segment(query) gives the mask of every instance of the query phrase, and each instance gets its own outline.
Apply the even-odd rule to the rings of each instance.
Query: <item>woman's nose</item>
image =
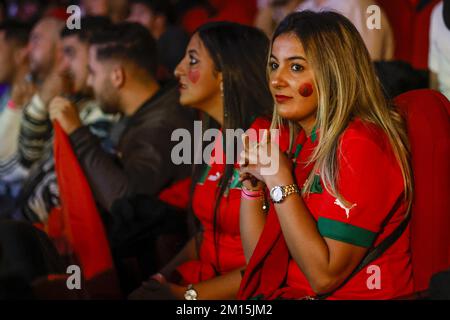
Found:
[[[183,68],[184,58],[176,67],[174,71],[174,74],[175,78],[180,78],[181,75],[184,74],[184,66]]]
[[[287,83],[284,79],[281,73],[282,72],[277,72],[273,74],[270,79],[270,83],[272,87],[277,88],[285,87]]]

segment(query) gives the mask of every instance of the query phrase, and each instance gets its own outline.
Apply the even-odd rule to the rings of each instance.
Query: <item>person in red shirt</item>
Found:
[[[221,133],[216,139],[209,157],[205,158],[208,149],[200,150],[203,157],[203,163],[194,167],[192,210],[198,220],[200,229],[173,260],[157,274],[130,295],[129,299],[159,299],[163,298],[190,299],[231,299],[236,297],[241,279],[241,272],[246,265],[240,237],[239,222],[239,211],[241,194],[237,161],[236,140],[230,139],[221,140]],[[186,55],[174,71],[179,81],[180,91],[180,104],[195,108],[201,112],[204,128],[213,127],[212,122],[222,133],[229,129],[240,129],[242,134],[249,128],[270,128],[270,116],[273,103],[266,79],[265,70],[269,41],[262,31],[255,28],[228,22],[217,22],[200,27],[192,37],[186,50]],[[228,160],[225,153],[229,147],[235,148],[234,157]]]
[[[254,198],[242,200],[241,205],[240,225],[244,251],[248,263],[238,295],[240,299],[258,298],[267,299],[296,299],[326,296],[330,299],[387,299],[407,296],[413,292],[409,247],[409,233],[408,229],[379,257],[350,277],[371,247],[376,246],[395,230],[408,214],[412,196],[412,176],[409,162],[408,141],[401,116],[388,105],[371,64],[369,54],[360,35],[350,21],[338,13],[330,12],[316,13],[305,11],[289,15],[278,27],[273,36],[268,70],[271,93],[276,100],[273,127],[279,123],[292,130],[282,130],[280,144],[272,143],[272,136],[267,135],[258,143],[248,143],[242,154],[241,179],[243,192],[255,194]],[[263,214],[261,207],[262,195],[268,191],[272,200],[268,215]],[[262,162],[257,160],[258,155],[269,155],[270,165],[277,164],[278,170],[268,172]],[[249,177],[259,180],[257,184],[250,182]]]

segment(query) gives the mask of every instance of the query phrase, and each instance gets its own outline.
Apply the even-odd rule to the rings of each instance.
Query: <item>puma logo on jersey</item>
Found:
[[[334,203],[335,204],[339,206],[340,207],[345,210],[346,216],[348,220],[349,217],[349,213],[352,208],[356,206],[356,204],[354,204],[349,208],[345,207],[339,199],[336,199]]]
[[[214,175],[209,175],[207,179],[207,180],[211,181],[215,181],[219,180],[221,175],[220,172],[218,172]]]

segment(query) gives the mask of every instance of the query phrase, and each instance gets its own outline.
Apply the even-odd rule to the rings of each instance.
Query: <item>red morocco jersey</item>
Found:
[[[405,207],[404,203],[390,218],[388,216],[398,198],[402,196],[404,187],[401,171],[386,134],[376,126],[356,119],[349,126],[342,135],[338,149],[338,190],[349,204],[345,205],[326,191],[317,175],[310,195],[304,199],[307,206],[317,222],[318,231],[324,237],[367,248],[379,243],[395,230],[405,216]],[[410,261],[409,226],[400,238],[380,257],[363,269],[332,295],[329,299],[390,299],[413,294],[412,270]],[[307,280],[293,259],[288,266],[287,286],[303,291],[308,295],[315,296]],[[303,181],[300,177],[309,153],[302,150],[297,157],[295,173],[298,181]]]
[[[199,252],[199,260],[186,262],[176,269],[182,277],[182,284],[193,284],[210,279],[217,275],[223,274],[245,266],[246,262],[242,247],[240,234],[239,217],[241,193],[241,185],[239,181],[238,165],[236,163],[232,178],[231,178],[229,187],[220,201],[218,211],[216,231],[217,247],[214,242],[214,210],[218,186],[225,169],[225,164],[212,163],[206,169],[196,186],[194,192],[192,205],[194,213],[201,223],[203,228],[203,236]],[[250,127],[257,130],[270,128],[270,121],[263,119],[257,119]],[[216,147],[213,151],[213,156],[218,153]]]

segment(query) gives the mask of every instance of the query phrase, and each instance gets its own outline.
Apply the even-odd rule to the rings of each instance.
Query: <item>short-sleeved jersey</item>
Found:
[[[399,197],[403,197],[404,186],[402,173],[386,134],[376,126],[359,120],[353,120],[341,137],[337,150],[338,175],[337,188],[343,199],[340,200],[328,193],[317,172],[309,195],[304,196],[305,203],[316,221],[319,232],[324,237],[366,248],[376,245],[389,235],[399,225],[406,213],[406,207],[404,203],[394,211],[395,205]],[[329,299],[387,299],[409,295],[413,292],[409,245],[409,227],[401,237],[379,258],[362,270],[332,295]],[[305,295],[315,295],[294,259],[290,261],[288,270],[287,285],[305,292]],[[298,146],[299,151],[296,161],[295,173],[298,182],[303,180],[302,173],[310,153]],[[314,133],[309,139],[316,139]]]

